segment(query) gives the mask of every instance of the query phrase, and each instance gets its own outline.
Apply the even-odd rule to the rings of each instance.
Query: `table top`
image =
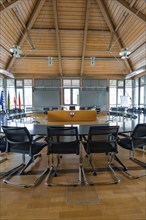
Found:
[[[132,132],[137,123],[136,123],[133,121],[129,121],[127,122],[123,122],[125,123],[120,122],[116,123],[112,122],[110,122],[106,124],[74,124],[68,125],[70,124],[65,125],[59,124],[51,125],[35,124],[19,124],[20,127],[26,126],[28,129],[31,135],[47,135],[47,127],[50,126],[67,126],[65,127],[72,126],[76,126],[78,127],[78,131],[79,135],[87,135],[89,130],[89,127],[92,126],[102,126],[106,125],[113,126],[119,126],[119,133],[128,132],[126,133]],[[13,126],[12,123],[11,126]]]
[[[105,118],[102,122],[102,119],[101,121],[97,120],[97,122],[91,123],[93,122],[88,122],[83,124],[74,122],[75,123],[53,123],[49,124],[48,122],[46,125],[46,121],[42,121],[42,123],[40,124],[29,123],[26,121],[22,122],[14,121],[1,121],[1,126],[3,125],[10,126],[14,126],[27,127],[31,134],[34,135],[47,135],[47,126],[77,126],[80,135],[87,135],[89,130],[89,127],[92,126],[112,125],[116,126],[115,125],[119,126],[119,133],[126,132],[128,133],[129,132],[133,131],[134,127],[139,123],[142,123],[146,121],[146,119],[141,121],[140,119],[128,120],[124,120],[126,119],[117,122],[113,122],[111,121],[105,122]],[[1,131],[2,133],[2,128]]]

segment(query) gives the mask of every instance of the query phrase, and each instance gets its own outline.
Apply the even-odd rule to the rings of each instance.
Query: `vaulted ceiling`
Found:
[[[146,74],[146,0],[0,0],[0,68],[13,73],[16,78],[37,78],[60,77],[89,77],[103,79],[124,79],[129,73],[133,76],[137,74]],[[19,45],[22,51],[20,57],[16,58],[10,51],[13,45]],[[128,48],[131,53],[128,59],[121,59],[119,53],[122,48]],[[52,65],[49,65],[48,57],[52,57]],[[95,59],[95,65],[91,63],[91,58]]]

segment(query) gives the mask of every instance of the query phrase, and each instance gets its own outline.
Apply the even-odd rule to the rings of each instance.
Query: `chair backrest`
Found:
[[[48,155],[49,153],[53,153],[72,154],[79,154],[79,147],[78,132],[78,128],[76,127],[66,127],[48,126],[47,129],[47,133],[48,151]]]
[[[69,110],[75,110],[75,106],[69,106]]]
[[[134,147],[141,147],[145,145],[146,145],[146,123],[141,123],[143,124],[137,124],[134,129],[131,135],[133,141]]]
[[[6,152],[12,152],[28,154],[32,153],[29,151],[32,149],[30,149],[32,141],[32,138],[27,128],[25,127],[16,127],[6,126],[2,126],[2,128],[5,134],[6,138],[7,145],[6,148]]]
[[[89,129],[88,137],[88,141],[102,141],[100,140],[107,141],[117,141],[119,126],[112,126],[102,125],[104,126],[100,125],[102,126],[91,126]]]
[[[119,126],[110,126],[104,125],[102,126],[91,126],[89,129],[87,144],[86,152],[89,153],[102,153],[107,152],[105,153],[112,152],[117,152],[117,144],[118,134]]]

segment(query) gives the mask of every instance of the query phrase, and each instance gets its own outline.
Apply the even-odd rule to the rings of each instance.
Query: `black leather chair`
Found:
[[[100,153],[104,153],[109,157],[108,162],[107,164],[110,171],[112,172],[113,176],[113,180],[103,181],[89,181],[86,179],[89,184],[109,184],[116,183],[120,182],[120,179],[116,174],[113,168],[112,164],[114,159],[117,160],[116,154],[117,152],[117,145],[118,131],[119,127],[117,126],[105,126],[107,125],[102,126],[98,125],[100,126],[91,126],[89,129],[88,137],[82,142],[90,164],[92,168],[93,174],[95,177],[96,175],[96,170],[93,165],[91,155],[95,153],[97,154]]]
[[[18,166],[6,172],[6,176],[3,180],[4,183],[10,184],[15,186],[26,187],[32,187],[39,183],[41,180],[44,174],[48,171],[47,169],[41,173],[38,178],[37,177],[33,183],[26,184],[28,183],[17,184],[19,183],[11,181],[10,180],[11,178],[19,172],[20,175],[26,174],[25,170],[33,163],[36,158],[41,156],[40,152],[47,144],[45,141],[41,142],[33,139],[28,130],[26,127],[16,127],[6,126],[2,126],[2,128],[5,134],[6,138],[6,152],[12,152],[20,154],[22,154],[22,163]],[[30,157],[30,159],[26,165],[25,160],[25,155],[29,155]]]
[[[134,129],[132,133],[129,136],[123,133],[124,134],[119,134],[122,136],[119,136],[118,145],[125,149],[130,151],[131,155],[129,159],[130,159],[138,164],[143,167],[146,168],[146,163],[135,158],[135,149],[138,148],[143,148],[146,144],[146,123],[141,123],[143,124],[137,124]],[[132,179],[138,178],[146,175],[146,172],[143,173],[138,175],[132,175],[126,171],[129,169],[125,166],[125,168],[124,169],[120,169],[126,176]]]
[[[48,126],[47,128],[47,132],[48,152],[48,162],[50,170],[46,180],[46,185],[50,186],[55,185],[80,185],[81,183],[81,171],[82,167],[81,166],[80,147],[80,143],[78,139],[78,131],[77,127],[66,127]],[[60,155],[62,155],[63,154],[74,154],[79,155],[80,160],[79,171],[79,180],[75,182],[71,183],[67,183],[63,182],[59,183],[56,184],[51,181],[50,180],[51,176],[57,177],[58,175],[58,167],[60,164]],[[53,155],[56,154],[57,156],[57,164],[55,168],[54,166],[54,159]],[[51,162],[50,159],[50,154],[52,157]]]

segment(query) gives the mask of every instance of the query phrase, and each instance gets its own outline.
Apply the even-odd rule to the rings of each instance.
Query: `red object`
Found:
[[[21,109],[21,101],[20,94],[19,92],[18,101],[18,108]]]
[[[14,106],[16,110],[16,97],[14,97]]]

